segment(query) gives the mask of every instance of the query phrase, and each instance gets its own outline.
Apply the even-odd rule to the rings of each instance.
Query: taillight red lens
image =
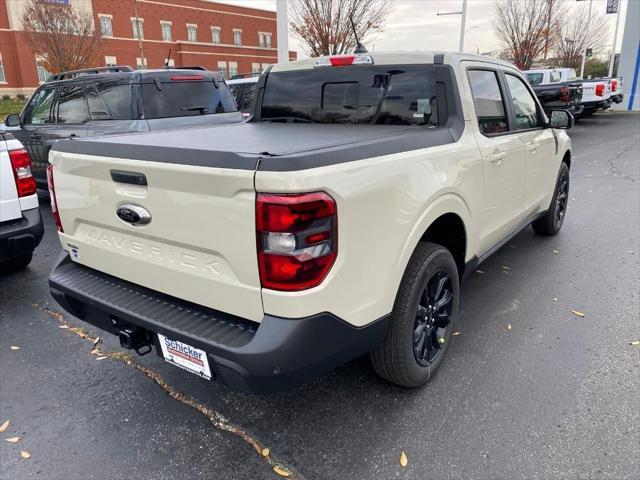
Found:
[[[332,66],[349,66],[353,64],[355,57],[355,55],[341,55],[339,56],[333,56],[329,58],[330,62]]]
[[[264,288],[285,291],[299,291],[314,287],[321,283],[331,268],[337,256],[337,210],[335,201],[323,191],[303,194],[286,195],[270,194],[257,194],[256,217],[258,259],[261,283]]]
[[[50,164],[47,167],[47,178],[50,197],[51,210],[53,215],[54,221],[59,232],[64,232],[60,218],[57,203],[53,172],[54,174],[54,166]]]
[[[611,88],[612,92],[616,92],[617,90],[617,80],[612,80],[611,83]]]
[[[559,100],[565,102],[570,100],[570,96],[569,95],[570,91],[568,87],[561,87],[559,91],[561,96]]]
[[[9,156],[13,171],[17,189],[18,197],[22,197],[32,195],[36,193],[37,187],[36,182],[31,172],[31,161],[28,152],[24,149],[15,150],[9,151]]]
[[[596,85],[595,90],[595,95],[598,96],[604,96],[605,85],[600,83]]]

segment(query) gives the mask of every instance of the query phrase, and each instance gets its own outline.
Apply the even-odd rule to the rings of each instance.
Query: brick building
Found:
[[[236,73],[260,72],[265,66],[277,62],[276,27],[276,12],[240,7],[202,0],[55,0],[59,2],[70,3],[74,8],[87,9],[92,13],[96,25],[106,39],[103,55],[105,65],[128,65],[139,68],[158,68],[163,66],[171,49],[170,66],[201,66],[222,72],[228,77]],[[38,55],[26,44],[20,23],[25,0],[0,0],[0,96],[22,94],[29,95],[49,75]],[[295,60],[295,52],[290,52],[290,58]]]

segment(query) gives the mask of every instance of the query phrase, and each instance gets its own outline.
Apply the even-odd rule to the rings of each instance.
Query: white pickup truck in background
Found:
[[[14,138],[12,134],[0,132],[0,272],[16,270],[26,267],[31,261],[33,251],[40,242],[44,232],[36,191],[36,183],[31,171],[31,163],[29,154],[20,142]]]

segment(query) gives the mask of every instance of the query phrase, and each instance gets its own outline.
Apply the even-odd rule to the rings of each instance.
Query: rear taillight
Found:
[[[261,193],[257,195],[256,216],[258,259],[261,283],[264,288],[285,291],[298,291],[315,287],[321,283],[331,268],[337,256],[337,210],[335,201],[327,194],[323,192],[286,195]]]
[[[54,170],[54,166],[50,164],[47,167],[47,178],[50,197],[51,210],[53,215],[54,221],[59,232],[64,232],[61,222],[58,209],[56,195],[55,191],[54,176],[53,177]]]
[[[611,90],[612,92],[616,92],[617,90],[617,80],[611,80]]]
[[[36,182],[31,171],[31,162],[29,154],[25,149],[16,150],[8,151],[17,189],[18,197],[23,197],[35,194],[37,189]]]
[[[570,100],[569,92],[570,92],[569,88],[567,87],[562,87],[560,88],[560,92],[561,98],[560,96],[560,101],[566,102]]]
[[[600,83],[598,83],[595,88],[595,95],[598,96],[604,96],[605,86],[604,84]]]

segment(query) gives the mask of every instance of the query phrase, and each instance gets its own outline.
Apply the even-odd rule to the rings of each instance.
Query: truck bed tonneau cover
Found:
[[[300,170],[450,143],[454,141],[449,129],[385,125],[347,125],[297,124],[257,122],[176,130],[157,131],[59,141],[51,149],[62,152],[210,167],[255,170],[260,159],[260,169],[275,171]]]

